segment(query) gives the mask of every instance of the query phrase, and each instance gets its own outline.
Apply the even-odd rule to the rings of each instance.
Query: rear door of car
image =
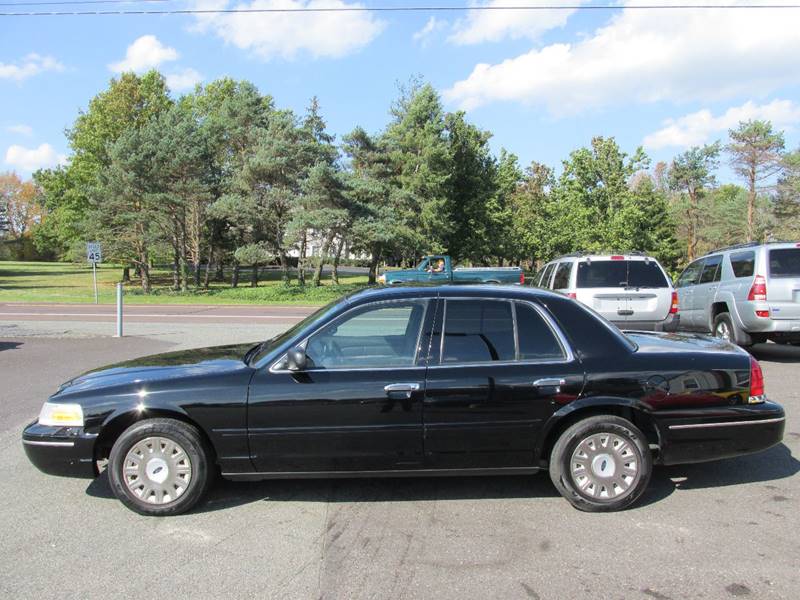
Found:
[[[771,318],[778,320],[795,319],[800,320],[800,244],[793,244],[789,246],[769,247],[767,260],[768,264],[767,299],[770,309]]]
[[[434,469],[506,468],[528,468],[535,465],[533,454],[538,431],[557,405],[575,399],[582,389],[584,376],[582,368],[554,323],[542,306],[526,302],[472,297],[443,299],[434,324],[423,406],[424,446],[427,467]]]

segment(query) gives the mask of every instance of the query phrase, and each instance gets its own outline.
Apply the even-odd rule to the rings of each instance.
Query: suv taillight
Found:
[[[671,307],[669,313],[672,314],[677,314],[679,311],[678,296],[677,292],[673,290],[671,298]]]
[[[763,403],[765,400],[765,394],[763,372],[759,363],[756,359],[751,356],[750,359],[750,389],[748,402],[751,404]]]
[[[748,301],[766,301],[767,297],[766,281],[764,276],[758,275],[755,278],[748,295]]]
[[[524,285],[525,281],[525,278],[524,271],[521,271],[520,273],[520,277],[519,281],[520,285]]]

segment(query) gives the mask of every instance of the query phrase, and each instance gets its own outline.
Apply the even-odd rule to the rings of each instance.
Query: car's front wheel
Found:
[[[549,469],[551,478],[556,488],[575,508],[590,512],[609,512],[624,509],[638,500],[647,487],[652,472],[652,459],[647,440],[643,433],[628,420],[610,415],[598,415],[581,420],[566,429],[557,440],[551,452]]]
[[[109,457],[108,474],[111,487],[117,498],[129,508],[143,515],[163,516],[179,514],[189,510],[203,497],[210,484],[212,464],[211,453],[200,433],[195,427],[177,420],[157,418],[137,422],[124,431],[114,444]]]

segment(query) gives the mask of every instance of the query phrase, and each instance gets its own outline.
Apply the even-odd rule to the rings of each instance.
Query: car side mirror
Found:
[[[305,371],[308,362],[305,350],[301,346],[297,346],[290,349],[287,353],[286,368],[291,371]]]

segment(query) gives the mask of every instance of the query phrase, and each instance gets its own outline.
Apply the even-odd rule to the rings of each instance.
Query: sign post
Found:
[[[96,265],[102,262],[102,252],[100,242],[87,242],[87,260],[92,264],[93,274],[94,294],[95,304],[98,304],[98,294],[96,270]]]

